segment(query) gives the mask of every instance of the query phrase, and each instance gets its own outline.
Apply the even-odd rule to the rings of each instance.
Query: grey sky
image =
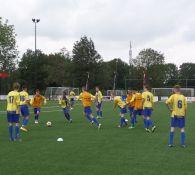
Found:
[[[183,62],[195,62],[195,1],[193,0],[5,0],[0,0],[0,16],[9,20],[10,24],[14,24],[16,29],[19,50],[22,54],[28,48],[34,49],[34,36],[33,25],[31,21],[32,16],[42,19],[38,26],[38,48],[48,53],[59,51],[63,46],[71,51],[74,42],[79,39],[82,35],[86,35],[92,38],[95,42],[96,48],[106,61],[120,56],[124,61],[128,62],[128,57],[129,41],[131,40],[133,44],[133,56],[135,57],[141,49],[149,47],[153,48],[165,54],[167,62],[173,62],[179,65]]]

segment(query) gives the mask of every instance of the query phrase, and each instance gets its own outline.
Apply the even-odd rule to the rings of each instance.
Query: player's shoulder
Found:
[[[19,96],[20,93],[17,91],[10,91],[8,94],[8,95]]]
[[[10,93],[9,91],[7,95],[10,96],[13,92],[14,91],[10,91]]]

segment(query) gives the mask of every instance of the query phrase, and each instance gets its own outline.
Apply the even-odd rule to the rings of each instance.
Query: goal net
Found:
[[[74,91],[76,96],[80,95],[79,94],[79,88],[65,87],[47,87],[45,93],[45,97],[50,100],[58,100],[62,95],[64,91],[68,94],[66,95],[69,95],[70,91]]]
[[[158,101],[165,101],[172,93],[173,95],[173,88],[153,88],[152,91],[155,97],[156,96],[158,97]],[[194,92],[194,88],[181,88],[181,91],[184,96],[189,97],[194,97],[195,93]]]

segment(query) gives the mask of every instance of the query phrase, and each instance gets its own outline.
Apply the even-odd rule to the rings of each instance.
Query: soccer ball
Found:
[[[52,125],[52,124],[49,120],[46,124],[47,127],[51,127]]]
[[[128,119],[125,119],[126,122],[128,122]]]

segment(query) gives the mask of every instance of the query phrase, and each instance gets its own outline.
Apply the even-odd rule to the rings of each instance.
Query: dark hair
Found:
[[[22,90],[27,89],[27,85],[23,85],[22,88]]]
[[[15,90],[19,90],[20,88],[20,84],[18,82],[14,82],[16,83],[13,83],[13,89]]]
[[[175,84],[174,89],[176,89],[176,91],[180,91],[181,87],[180,85],[176,85]]]
[[[144,88],[148,89],[146,90],[151,90],[151,87],[149,85],[145,85]]]

